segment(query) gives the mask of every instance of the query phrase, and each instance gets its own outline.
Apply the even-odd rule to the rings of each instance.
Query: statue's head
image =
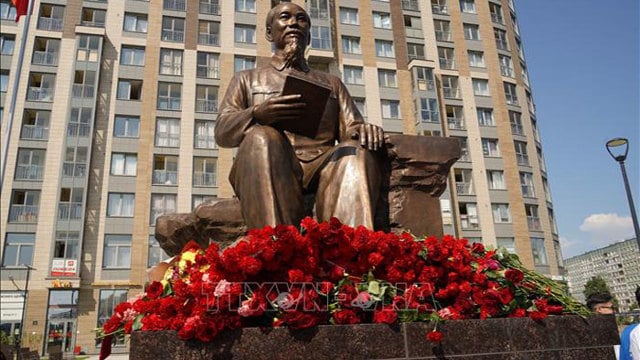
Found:
[[[308,14],[304,9],[296,4],[288,2],[281,2],[270,10],[266,18],[266,39],[274,44],[276,50],[284,50],[289,46],[295,46],[297,51],[304,50],[311,40],[310,35],[311,22]]]

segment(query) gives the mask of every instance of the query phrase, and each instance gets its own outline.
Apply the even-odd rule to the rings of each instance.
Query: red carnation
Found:
[[[163,286],[160,282],[156,281],[155,281],[150,284],[149,285],[146,290],[146,296],[150,299],[155,299],[161,296],[164,290]]]
[[[384,257],[380,253],[374,252],[372,253],[370,253],[367,260],[368,260],[369,265],[373,267],[377,266],[383,261]]]
[[[532,320],[537,321],[543,320],[543,319],[547,317],[547,313],[539,311],[531,311],[533,312],[529,312],[529,316]]]
[[[523,280],[524,276],[523,272],[517,269],[507,269],[505,273],[505,278],[514,284],[518,284],[519,283]]]
[[[443,336],[442,332],[434,330],[432,331],[427,333],[426,335],[426,339],[431,342],[441,342],[443,337]]]
[[[526,310],[522,308],[516,308],[512,313],[508,315],[508,317],[517,318],[526,317]]]
[[[360,320],[358,316],[353,310],[349,309],[343,309],[333,313],[333,318],[336,324],[355,324],[360,323]]]
[[[324,295],[328,295],[333,289],[333,285],[331,282],[327,281],[322,281],[319,286],[318,292],[319,292]]]
[[[105,333],[106,334],[110,334],[116,331],[120,328],[121,323],[121,319],[115,316],[111,318],[103,325],[103,329]]]
[[[374,323],[378,323],[393,324],[397,319],[397,314],[393,309],[389,307],[386,307],[381,310],[376,310],[374,313],[373,317],[373,321]]]

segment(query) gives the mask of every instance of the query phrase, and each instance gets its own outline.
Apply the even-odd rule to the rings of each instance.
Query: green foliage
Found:
[[[618,301],[614,294],[610,290],[605,280],[600,276],[594,276],[585,284],[583,293],[584,293],[586,299],[589,299],[590,296],[597,293],[605,293],[609,294],[613,297],[612,302],[617,309],[618,305]]]
[[[1,344],[12,345],[14,344],[14,336],[12,335],[7,334],[5,331],[0,331],[0,342]]]

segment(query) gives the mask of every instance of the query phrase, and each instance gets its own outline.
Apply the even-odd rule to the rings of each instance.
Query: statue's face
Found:
[[[293,3],[282,3],[275,8],[275,13],[269,29],[267,27],[267,38],[274,43],[276,48],[280,49],[284,49],[287,43],[296,38],[300,46],[306,46],[310,40],[310,23],[308,15],[304,9]]]

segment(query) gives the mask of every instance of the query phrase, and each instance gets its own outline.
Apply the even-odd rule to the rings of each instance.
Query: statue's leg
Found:
[[[236,157],[229,179],[241,203],[242,214],[248,228],[260,228],[266,225],[288,224],[299,225],[304,213],[304,207],[302,193],[302,169],[296,158],[293,148],[284,135],[271,127],[267,126],[254,125],[246,134],[238,149]]]
[[[379,161],[373,153],[363,148],[356,142],[349,141],[337,145],[319,172],[316,200],[316,215],[319,221],[326,221],[333,217],[337,217],[342,223],[352,226],[362,225],[373,230],[375,211],[380,189],[381,178]]]

